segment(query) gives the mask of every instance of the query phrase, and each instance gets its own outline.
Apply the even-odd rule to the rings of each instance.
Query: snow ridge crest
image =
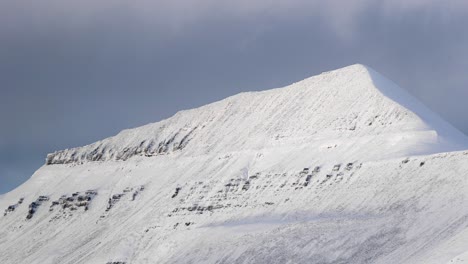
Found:
[[[343,153],[358,158],[363,158],[363,152],[371,153],[374,159],[378,159],[468,149],[468,141],[463,134],[428,109],[408,93],[369,67],[361,64],[357,64],[320,74],[295,83],[286,87],[258,92],[242,93],[202,107],[180,112],[168,119],[137,128],[123,131],[117,135],[84,147],[76,148],[55,152],[47,156],[46,164],[84,163],[92,161],[125,160],[135,156],[180,155],[203,155],[209,153],[224,153],[249,150],[260,151],[266,149],[291,150],[299,148],[315,149],[317,155],[326,158],[335,157]],[[322,151],[332,146],[333,151]]]

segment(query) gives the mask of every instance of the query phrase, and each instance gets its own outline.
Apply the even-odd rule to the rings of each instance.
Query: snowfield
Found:
[[[303,80],[287,87],[259,92],[239,94],[199,108],[180,112],[168,119],[141,127],[123,131],[115,136],[84,147],[60,151],[48,155],[46,162],[28,181],[16,189],[0,197],[0,209],[6,210],[0,218],[0,263],[302,263],[461,263],[468,260],[468,138],[425,107],[405,91],[370,68],[362,65],[353,65]]]

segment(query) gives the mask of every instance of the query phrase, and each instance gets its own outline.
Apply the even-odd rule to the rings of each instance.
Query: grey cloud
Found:
[[[322,14],[329,18],[329,23],[335,26],[335,30],[348,30],[358,16],[370,6],[379,6],[379,14],[397,19],[404,13],[421,10],[427,13],[424,19],[440,16],[450,20],[450,15],[467,13],[468,2],[461,0],[442,1],[438,0],[384,0],[380,1],[366,0],[355,0],[351,1],[331,0],[326,1],[316,0],[297,0],[283,1],[261,0],[252,1],[248,0],[230,1],[206,0],[186,0],[182,1],[164,0],[155,1],[147,0],[93,0],[71,1],[44,0],[40,1],[28,0],[18,0],[0,2],[0,15],[1,29],[16,32],[21,31],[22,25],[36,30],[42,26],[53,29],[62,27],[72,30],[91,27],[97,24],[104,23],[109,19],[129,19],[136,23],[162,29],[165,33],[189,30],[194,23],[201,23],[210,18],[224,18],[228,17],[240,19],[250,18],[258,16],[266,16],[285,19],[290,19],[297,17],[315,16]]]

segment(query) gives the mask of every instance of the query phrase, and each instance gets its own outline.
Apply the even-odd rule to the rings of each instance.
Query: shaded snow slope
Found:
[[[326,159],[335,158],[336,154],[345,152],[350,156],[361,159],[377,159],[403,156],[414,154],[427,154],[468,148],[468,142],[464,135],[434,114],[406,92],[374,71],[362,65],[355,65],[321,74],[283,88],[257,92],[239,94],[215,103],[195,109],[180,112],[167,120],[137,128],[123,131],[118,135],[84,147],[57,152],[48,156],[47,164],[56,164],[89,161],[124,160],[135,155],[151,156],[179,152],[185,155],[194,155],[220,153],[249,149],[254,150],[288,147],[310,149]]]
[[[468,237],[468,151],[457,151],[466,148],[466,137],[430,111],[404,91],[374,71],[362,65],[355,65],[315,76],[287,87],[261,92],[240,94],[200,108],[181,112],[166,120],[138,128],[123,131],[118,135],[84,147],[57,152],[48,156],[47,161],[28,181],[16,189],[0,197],[0,249],[1,263],[186,263],[415,263],[434,264],[465,260]]]

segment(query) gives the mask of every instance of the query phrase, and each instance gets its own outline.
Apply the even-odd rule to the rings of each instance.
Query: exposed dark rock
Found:
[[[16,209],[16,205],[9,205],[11,206],[7,206],[9,207],[5,210],[4,215],[5,216],[9,213],[14,211]]]
[[[338,164],[333,167],[333,171],[339,171],[341,167],[341,164]]]
[[[37,199],[39,202],[48,201],[49,199],[49,197],[45,196],[39,196],[39,198]]]
[[[308,186],[313,175],[307,175],[306,179],[305,180],[304,186],[307,187]]]
[[[137,188],[136,189],[132,194],[132,201],[134,201],[140,192],[144,190],[146,188],[143,186],[141,186]]]
[[[171,198],[175,198],[178,194],[181,189],[181,187],[177,187],[175,190],[175,192],[171,197]]]
[[[20,198],[16,204],[8,206],[8,207],[9,208],[5,209],[4,216],[6,216],[10,213],[14,211],[15,211],[16,208],[23,203],[24,199],[25,198]]]
[[[57,201],[53,201],[50,207],[49,211],[53,211],[56,206],[61,205],[61,209],[64,210],[69,209],[70,211],[74,211],[79,209],[80,208],[84,208],[85,212],[86,211],[88,210],[92,200],[98,193],[94,190],[89,190],[83,193],[79,192],[77,192],[73,193],[72,196],[62,195]]]
[[[242,189],[243,191],[247,191],[250,187],[250,181],[246,181],[243,186]]]
[[[167,138],[162,140],[152,139],[144,140],[134,145],[130,145],[123,148],[110,147],[110,143],[103,142],[94,144],[96,146],[90,151],[86,152],[81,148],[70,149],[56,152],[47,155],[46,161],[46,165],[61,164],[80,163],[94,161],[119,160],[126,160],[137,155],[150,157],[156,155],[161,155],[184,149],[189,143],[197,127],[195,127],[188,131],[181,129],[171,135]]]
[[[106,211],[109,211],[117,202],[121,200],[121,198],[125,196],[128,193],[133,191],[132,196],[132,201],[134,200],[141,191],[145,190],[145,186],[143,185],[136,187],[128,187],[124,189],[122,193],[114,194],[108,199],[108,204],[106,208]]]

